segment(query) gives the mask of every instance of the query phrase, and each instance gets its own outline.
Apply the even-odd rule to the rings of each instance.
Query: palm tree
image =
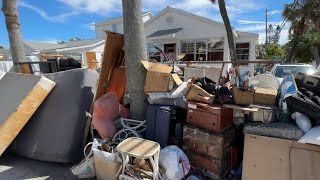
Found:
[[[286,4],[282,13],[282,16],[288,20],[291,24],[291,26],[289,30],[289,36],[292,40],[292,45],[288,53],[286,61],[291,62],[298,43],[300,38],[306,34],[307,32],[313,28],[320,30],[320,13],[318,8],[320,3],[319,0],[296,0],[295,2],[290,4]]]
[[[233,29],[230,22],[226,8],[226,5],[224,0],[218,0],[219,8],[222,19],[223,19],[226,30],[228,40],[229,48],[231,59],[232,62],[237,61],[236,50],[234,38],[233,33]],[[217,1],[215,0],[209,0],[213,3],[215,3]]]
[[[145,36],[144,33],[144,27],[142,19],[141,0],[122,0],[123,12],[124,33],[125,55],[126,74],[127,82],[127,90],[131,99],[130,108],[132,119],[145,120],[146,100],[146,95],[144,92],[144,86],[146,71],[142,65],[141,60],[148,60],[147,56]]]
[[[2,10],[5,17],[5,21],[8,33],[13,62],[14,63],[14,67],[13,68],[14,72],[21,72],[21,67],[17,64],[21,61],[24,60],[25,56],[24,46],[23,45],[21,31],[18,13],[18,9],[17,0],[2,0],[3,4]]]

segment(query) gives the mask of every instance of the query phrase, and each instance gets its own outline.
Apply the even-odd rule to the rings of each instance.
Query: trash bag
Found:
[[[292,114],[292,119],[296,120],[296,123],[299,128],[305,133],[312,128],[311,122],[309,118],[306,116],[298,112],[294,112],[296,113]]]
[[[107,93],[95,101],[94,106],[92,121],[93,125],[97,130],[99,134],[103,139],[107,139],[111,140],[116,133],[116,128],[113,123],[113,122],[119,115],[120,114],[119,101],[117,97],[117,94],[113,92],[109,93]]]
[[[70,67],[79,68],[83,67],[81,65],[81,63],[80,63],[76,60],[73,58],[69,58],[67,59],[59,59],[58,62],[58,66],[61,67]]]
[[[165,148],[163,148],[160,152],[159,165],[166,171],[164,176],[166,177],[164,179],[176,180],[177,179],[183,179],[188,173],[190,169],[190,166],[188,158],[181,149],[176,146],[172,145]]]

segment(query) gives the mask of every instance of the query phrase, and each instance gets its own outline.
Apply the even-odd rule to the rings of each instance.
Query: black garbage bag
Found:
[[[69,58],[65,59],[62,59],[58,60],[58,66],[64,68],[80,68],[82,67],[80,62],[76,60],[73,58]]]
[[[217,87],[215,82],[206,77],[202,77],[204,78],[197,78],[193,80],[193,83],[197,85],[209,93],[214,95],[215,93],[216,95],[216,91]]]

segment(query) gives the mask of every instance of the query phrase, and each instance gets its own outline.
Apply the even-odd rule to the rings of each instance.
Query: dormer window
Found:
[[[112,32],[117,32],[117,24],[112,24]]]

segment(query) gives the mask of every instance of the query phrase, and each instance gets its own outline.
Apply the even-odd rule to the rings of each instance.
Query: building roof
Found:
[[[174,28],[176,29],[161,30],[157,31],[154,33],[148,36],[149,37],[155,37],[167,35],[176,33],[177,32],[178,32],[184,28]]]
[[[123,16],[117,16],[119,17],[110,18],[100,22],[98,22],[93,25],[97,26],[95,25],[101,25],[109,23],[113,22],[111,23],[118,22],[122,22],[123,20]],[[149,14],[152,16],[151,12],[149,11],[145,12],[142,12],[142,15],[143,17]]]
[[[48,43],[39,42],[35,42],[27,41],[28,42],[24,42],[24,45],[29,47],[30,48],[34,50],[38,50],[40,51],[44,50],[57,48],[61,46],[60,44]]]
[[[96,44],[102,42],[100,43],[104,42],[104,38],[100,38],[98,39],[94,39],[82,40],[66,42],[62,44],[47,43],[37,42],[24,42],[25,45],[34,50],[44,51],[47,50],[51,50],[60,49],[77,47],[88,46]]]
[[[0,49],[0,55],[12,56],[11,55],[11,50],[9,49]]]

